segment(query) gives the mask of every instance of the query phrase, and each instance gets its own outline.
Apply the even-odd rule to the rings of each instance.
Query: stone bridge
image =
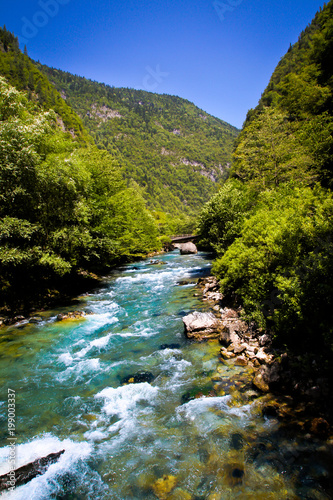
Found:
[[[187,234],[186,235],[182,235],[172,236],[171,239],[172,244],[173,248],[179,248],[181,254],[192,254],[197,253],[197,248],[193,241],[195,241],[199,238],[197,235]]]

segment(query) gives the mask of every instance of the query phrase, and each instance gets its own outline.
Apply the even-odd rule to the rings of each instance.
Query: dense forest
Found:
[[[206,113],[187,100],[178,97],[125,88],[116,88],[39,64],[38,67],[78,114],[99,148],[105,149],[120,159],[124,167],[124,174],[127,179],[133,178],[145,191],[149,208],[174,214],[196,214],[202,206],[218,189],[219,185],[228,175],[232,149],[234,140],[238,133],[236,128]]]
[[[16,38],[4,28],[0,33],[2,44],[0,53],[1,73],[10,73],[11,84],[4,77],[0,77],[0,266],[0,302],[4,311],[38,303],[39,297],[53,299],[62,283],[66,283],[66,287],[80,279],[90,279],[92,271],[100,272],[122,262],[161,248],[157,224],[147,209],[142,190],[134,181],[126,182],[123,177],[123,168],[108,151],[97,149],[76,113],[67,105],[39,71],[33,66],[28,57],[19,52]],[[22,88],[15,61],[21,61],[25,75],[33,74],[36,85],[40,81],[45,99],[41,99],[40,94],[31,90],[31,94],[17,90]]]
[[[222,290],[227,300],[242,306],[244,317],[261,328],[273,331],[278,340],[299,351],[306,349],[328,354],[333,352],[333,199],[331,191],[333,180],[333,120],[332,115],[333,91],[333,0],[315,15],[315,19],[302,33],[297,41],[279,63],[256,109],[249,111],[242,131],[236,140],[230,178],[204,208],[200,216],[199,229],[203,247],[213,249],[217,255],[213,270],[220,280]]]
[[[333,325],[333,197],[331,191],[333,180],[333,123],[332,112],[333,90],[333,4],[331,0],[314,18],[279,63],[256,108],[249,111],[242,132],[208,115],[184,99],[128,89],[118,89],[37,64],[19,50],[16,37],[3,28],[0,32],[1,100],[0,106],[1,148],[0,154],[1,194],[0,214],[1,260],[0,292],[3,305],[17,300],[37,285],[52,295],[52,284],[69,276],[86,276],[161,247],[167,235],[185,228],[192,215],[213,195],[200,213],[198,225],[202,248],[214,251],[217,256],[212,270],[218,276],[226,302],[242,306],[244,318],[261,329],[273,332],[278,340],[292,348],[332,352]],[[232,165],[228,167],[233,143]]]
[[[0,205],[0,302],[4,309],[38,301],[38,297],[53,297],[61,286],[106,270],[119,263],[161,249],[170,234],[186,232],[193,229],[193,216],[218,188],[219,184],[228,174],[233,141],[238,132],[235,128],[203,112],[184,99],[128,89],[117,89],[35,63],[28,56],[26,49],[21,53],[16,36],[3,27],[0,31],[0,130],[1,138],[0,161],[1,200]]]

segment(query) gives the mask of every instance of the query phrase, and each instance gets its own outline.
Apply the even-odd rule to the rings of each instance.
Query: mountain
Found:
[[[333,3],[331,1],[318,12],[313,20],[300,35],[298,40],[288,51],[278,64],[256,108],[249,111],[243,130],[237,139],[234,157],[233,174],[241,179],[256,183],[262,187],[276,186],[288,180],[301,181],[309,185],[319,180],[324,186],[333,187],[333,120],[332,116],[333,104]]]
[[[0,308],[5,314],[51,302],[61,295],[70,293],[77,294],[79,289],[84,289],[97,279],[96,273],[106,272],[115,265],[144,256],[149,252],[161,249],[163,240],[156,222],[147,209],[140,187],[133,180],[127,184],[122,176],[123,168],[110,153],[97,147],[77,115],[27,56],[19,51],[17,39],[4,28],[0,32]]]
[[[278,345],[298,352],[314,353],[323,359],[322,366],[332,367],[333,347],[333,220],[333,99],[333,0],[330,0],[319,12],[278,64],[256,108],[249,111],[243,128],[236,141],[230,177],[220,190],[205,206],[200,217],[200,233],[202,244],[216,252],[217,257],[212,270],[219,279],[225,302],[242,307],[244,318],[271,334]]]
[[[36,67],[44,74],[70,106],[75,110],[99,147],[108,150],[124,164],[124,174],[127,179],[133,179],[143,188],[150,208],[175,213],[195,213],[217,190],[220,184],[228,175],[233,144],[238,132],[236,128],[206,113],[187,100],[178,97],[125,88],[116,88],[37,63]]]
[[[57,113],[59,126],[81,144],[93,143],[81,120],[75,112],[62,98],[60,94],[48,80],[46,76],[40,72],[31,59],[20,51],[17,38],[5,28],[0,28],[0,75],[5,77],[8,82],[20,91],[26,91],[29,100],[41,109],[46,110],[52,109]]]

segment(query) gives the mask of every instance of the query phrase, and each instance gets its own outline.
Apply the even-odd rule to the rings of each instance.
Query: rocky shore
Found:
[[[332,418],[330,403],[331,389],[330,380],[313,357],[307,365],[307,355],[298,356],[290,353],[275,343],[272,334],[258,330],[254,324],[249,324],[242,319],[242,308],[232,309],[224,306],[218,282],[214,276],[198,279],[197,287],[204,301],[208,302],[210,306],[210,312],[193,312],[183,318],[185,333],[188,338],[199,342],[213,340],[217,340],[221,344],[220,355],[220,361],[224,364],[232,363],[239,366],[247,367],[252,381],[253,388],[263,394],[271,393],[282,398],[290,398],[294,407],[298,405],[298,413],[308,413],[309,419],[305,428],[314,434],[323,437],[329,437],[333,430],[329,423]],[[267,411],[278,415],[280,411],[278,402],[273,409],[269,407]]]

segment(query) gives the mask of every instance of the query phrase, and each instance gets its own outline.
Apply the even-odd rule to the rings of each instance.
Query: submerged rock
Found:
[[[152,373],[148,372],[140,372],[135,374],[126,376],[127,377],[122,378],[121,382],[122,384],[137,383],[147,382],[149,383],[153,381],[155,377]]]
[[[61,313],[57,315],[57,319],[58,321],[62,321],[70,319],[75,319],[73,320],[80,319],[86,316],[86,313],[83,311],[70,311],[72,312],[65,313]]]
[[[231,437],[230,444],[230,448],[234,450],[240,450],[243,448],[244,444],[244,440],[242,434],[238,433],[233,433]]]
[[[319,417],[314,419],[313,420],[311,424],[311,430],[310,428],[311,433],[312,433],[320,437],[325,438],[329,435],[330,427],[329,423],[323,418]]]
[[[220,338],[220,323],[218,319],[211,313],[194,312],[182,318],[185,328],[185,332],[188,338],[193,339],[200,341],[216,338]]]
[[[174,489],[177,484],[177,479],[175,476],[171,476],[163,475],[163,477],[157,480],[152,486],[154,493],[157,497],[160,500],[165,500],[168,498],[168,494]]]
[[[17,487],[25,484],[33,479],[37,476],[43,474],[51,464],[55,463],[59,458],[66,450],[62,450],[56,453],[52,453],[45,457],[36,460],[13,471],[13,477],[15,477],[15,487]],[[0,491],[5,491],[8,487],[9,475],[7,474],[0,477]]]
[[[181,347],[180,344],[176,343],[172,343],[170,344],[162,344],[159,348],[160,350],[171,349],[179,349]]]
[[[193,498],[191,494],[188,491],[180,489],[181,488],[176,488],[170,495],[168,498],[168,500],[192,500]]]

